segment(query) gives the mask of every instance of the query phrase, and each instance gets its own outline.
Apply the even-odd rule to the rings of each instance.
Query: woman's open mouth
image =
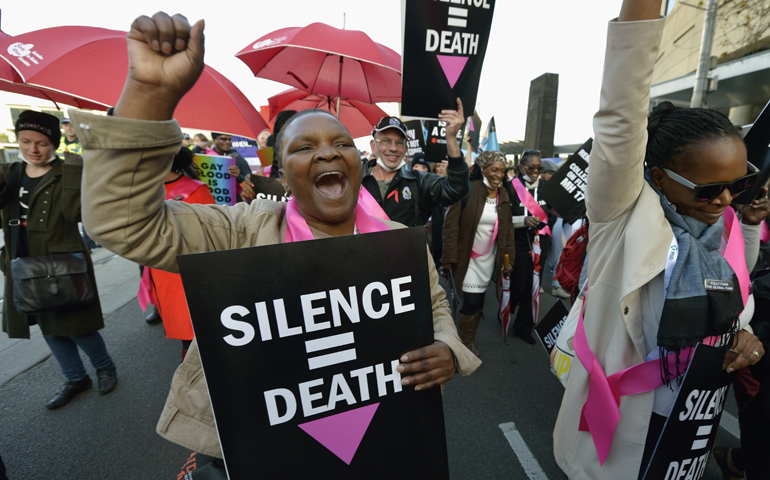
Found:
[[[346,176],[342,172],[336,171],[323,173],[317,176],[314,183],[317,190],[322,196],[332,199],[340,198],[343,195],[348,183]]]

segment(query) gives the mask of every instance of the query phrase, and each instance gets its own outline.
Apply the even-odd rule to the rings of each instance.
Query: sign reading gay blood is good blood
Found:
[[[589,139],[568,159],[548,181],[542,183],[538,192],[551,208],[563,218],[565,223],[572,223],[581,218],[586,213],[585,198],[587,185],[589,160],[593,139]]]
[[[412,386],[402,386],[397,366],[402,354],[433,343],[432,309],[424,229],[416,228],[181,256],[179,264],[229,478],[331,478],[340,479],[449,478],[441,394],[439,387],[416,392]],[[247,272],[245,277],[234,278],[233,271]],[[243,265],[259,266],[244,270]]]
[[[200,176],[199,180],[204,182],[208,185],[215,200],[218,205],[235,205],[238,199],[236,190],[237,186],[237,179],[228,172],[228,168],[235,165],[235,159],[227,156],[220,156],[196,154],[194,157],[194,162],[200,172]]]
[[[726,350],[699,344],[696,348],[673,407],[665,425],[645,474],[646,480],[671,480],[688,479],[697,480],[703,478],[711,451],[714,443],[729,387],[731,377],[722,367]]]
[[[402,97],[401,115],[409,117],[436,119],[442,109],[456,109],[456,98],[462,98],[464,110],[468,116],[475,111],[478,86],[492,22],[495,0],[466,0],[461,2],[453,0],[406,0],[403,18]]]

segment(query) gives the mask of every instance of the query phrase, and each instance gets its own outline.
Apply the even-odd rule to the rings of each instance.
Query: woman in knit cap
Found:
[[[449,208],[443,228],[443,254],[441,262],[445,269],[452,269],[456,289],[462,290],[463,303],[459,313],[459,332],[462,343],[478,356],[479,352],[475,340],[476,331],[483,313],[485,293],[491,282],[494,274],[503,268],[505,254],[509,255],[510,264],[513,265],[515,249],[511,207],[505,185],[505,155],[497,151],[481,152],[470,172],[471,190],[466,198]]]
[[[1,266],[4,274],[9,275],[11,260],[18,257],[39,256],[57,253],[82,253],[88,261],[88,272],[94,291],[94,300],[83,307],[52,311],[29,315],[19,312],[14,305],[13,282],[10,277],[5,280],[2,325],[2,330],[11,338],[30,338],[30,325],[39,325],[44,337],[67,380],[64,386],[45,407],[55,409],[66,404],[78,394],[90,388],[92,383],[79,356],[78,346],[88,355],[97,375],[99,394],[107,394],[115,388],[117,381],[115,366],[98,331],[104,326],[93,268],[88,250],[82,242],[78,227],[80,216],[80,193],[82,162],[79,156],[66,154],[66,162],[56,156],[55,151],[59,144],[61,133],[58,119],[52,115],[28,110],[21,113],[16,123],[15,130],[20,149],[19,162],[0,164],[0,214],[6,247],[2,251]]]

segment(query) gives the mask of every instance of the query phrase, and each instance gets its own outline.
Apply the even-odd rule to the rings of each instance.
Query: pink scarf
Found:
[[[287,205],[286,215],[287,227],[285,239],[285,243],[299,241],[314,240],[313,235],[304,218],[301,215],[296,200],[292,198]],[[375,216],[368,213],[359,197],[355,213],[355,223],[359,233],[371,233],[389,230],[388,226]]]
[[[615,429],[620,418],[620,397],[653,391],[664,384],[660,374],[661,365],[659,359],[648,361],[628,368],[607,377],[600,363],[588,345],[583,322],[583,309],[581,309],[580,315],[574,339],[574,349],[581,363],[586,369],[590,377],[588,397],[582,409],[579,430],[590,432],[595,444],[601,466],[605,463],[610,450]],[[728,244],[723,254],[736,275],[744,303],[748,300],[750,282],[749,273],[746,265],[744,240],[737,216],[731,208],[727,208],[724,214],[725,228],[729,233]],[[682,364],[686,364],[695,347],[680,350],[678,361]],[[677,354],[670,354],[666,359],[670,371],[676,371]],[[713,345],[718,341],[718,337],[705,338],[703,344]]]
[[[488,254],[491,250],[493,245],[497,238],[499,225],[499,216],[496,212],[495,222],[492,235],[489,246],[487,248],[483,253],[479,253],[473,250],[472,249],[471,256],[472,259],[478,258]],[[496,194],[496,204],[499,205],[499,191]]]
[[[519,198],[524,205],[528,212],[539,218],[543,222],[547,224],[541,231],[536,232],[537,234],[541,233],[545,235],[552,235],[548,224],[548,219],[546,214],[542,208],[522,183],[518,177],[514,177],[512,184]]]

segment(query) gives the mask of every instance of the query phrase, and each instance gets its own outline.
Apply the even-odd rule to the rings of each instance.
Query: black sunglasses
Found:
[[[697,185],[684,178],[667,168],[662,168],[671,179],[693,190],[696,202],[708,202],[718,197],[728,188],[733,197],[737,196],[741,193],[749,189],[757,178],[760,172],[753,164],[747,162],[750,173],[731,182],[701,185]]]

